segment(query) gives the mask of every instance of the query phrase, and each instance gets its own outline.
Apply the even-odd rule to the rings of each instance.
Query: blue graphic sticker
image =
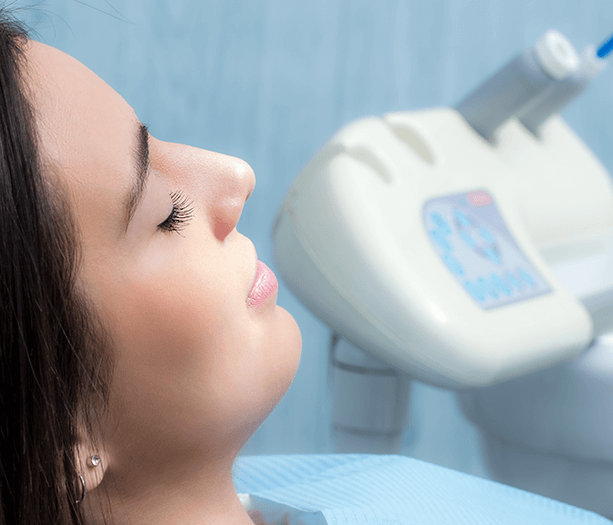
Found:
[[[433,248],[451,275],[465,291],[480,307],[487,310],[522,301],[553,291],[536,270],[510,233],[490,193],[484,189],[470,192],[451,195],[431,199],[424,204],[423,211],[424,226]]]

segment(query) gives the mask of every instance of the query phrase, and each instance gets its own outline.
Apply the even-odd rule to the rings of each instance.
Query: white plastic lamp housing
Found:
[[[555,30],[548,30],[539,40],[535,47],[536,53],[542,67],[554,78],[558,80],[562,79],[574,69],[579,63],[579,57],[572,43],[561,33]]]
[[[561,120],[554,118],[555,137],[562,136],[562,150],[539,142],[514,121],[506,132],[512,143],[502,154],[473,130],[454,109],[440,109],[421,112],[392,114],[353,122],[334,136],[305,168],[290,189],[276,219],[273,234],[276,263],[281,276],[297,297],[325,322],[354,343],[418,379],[449,388],[488,385],[576,357],[593,338],[593,323],[587,310],[557,282],[538,250],[545,245],[560,245],[611,234],[613,223],[613,191],[606,172]],[[504,158],[514,149],[519,157],[526,148],[530,165],[514,166]],[[585,219],[579,214],[569,232],[567,214],[586,210]],[[550,179],[554,172],[559,184],[551,188]],[[584,171],[576,172],[577,162],[583,162]],[[544,225],[547,231],[540,240],[539,228]],[[565,156],[580,157],[567,164]]]

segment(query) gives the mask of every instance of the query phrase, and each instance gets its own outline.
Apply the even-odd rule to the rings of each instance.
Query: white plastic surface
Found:
[[[613,333],[598,338],[586,352],[573,361],[490,387],[460,393],[459,397],[465,414],[481,430],[481,442],[490,474],[495,480],[588,509],[613,519]]]
[[[559,80],[563,78],[579,65],[579,57],[572,43],[561,33],[555,30],[548,30],[539,40],[535,47],[536,53],[542,67],[554,78]]]
[[[479,427],[508,441],[532,451],[568,457],[587,462],[606,461],[613,467],[613,336],[609,334],[598,338],[584,354],[570,362],[486,388],[460,393],[466,415]]]
[[[587,78],[591,79],[606,68],[607,62],[597,56],[595,46],[593,45],[588,45],[584,50],[581,56],[581,60],[578,71],[579,75],[584,76]]]
[[[605,461],[595,461],[589,462],[577,459],[572,456],[556,455],[528,449],[494,435],[481,433],[481,442],[491,479],[512,487],[518,488],[597,513],[613,520],[613,464]]]
[[[338,338],[331,350],[330,363],[333,380],[333,396],[332,427],[335,444],[335,451],[339,453],[378,453],[395,454],[399,452],[407,425],[407,414],[410,395],[410,386],[407,376],[379,359],[365,352],[343,338]]]
[[[273,229],[277,267],[285,282],[306,305],[334,329],[378,357],[421,380],[445,387],[484,386],[541,369],[577,356],[593,339],[593,324],[587,309],[558,282],[540,251],[559,264],[574,257],[575,248],[586,254],[599,252],[611,235],[613,223],[613,191],[609,175],[586,147],[560,119],[552,118],[540,142],[513,120],[502,128],[496,144],[485,142],[454,110],[444,108],[420,112],[398,113],[357,121],[339,131],[307,166],[289,190]],[[551,292],[507,305],[485,310],[461,287],[436,252],[422,220],[423,205],[430,199],[473,191],[484,191],[491,196],[514,242],[549,287]]]

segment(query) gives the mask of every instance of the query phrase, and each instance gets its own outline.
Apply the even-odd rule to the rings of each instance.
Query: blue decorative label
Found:
[[[423,209],[423,218],[425,229],[434,249],[447,269],[463,290],[480,306],[486,310],[518,302],[549,293],[551,289],[527,258],[509,231],[490,193],[483,189],[470,192],[435,198],[425,202]]]

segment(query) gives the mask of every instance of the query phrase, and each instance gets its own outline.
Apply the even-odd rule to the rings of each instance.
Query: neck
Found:
[[[86,510],[89,515],[88,523],[96,524],[103,523],[102,514],[118,525],[166,525],[170,523],[179,523],[183,525],[254,525],[249,516],[242,506],[235,492],[232,480],[231,469],[234,458],[207,463],[204,467],[184,466],[177,470],[155,473],[149,472],[142,476],[131,476],[126,479],[107,471],[101,485],[88,496]],[[130,487],[126,486],[126,482],[130,483]]]

